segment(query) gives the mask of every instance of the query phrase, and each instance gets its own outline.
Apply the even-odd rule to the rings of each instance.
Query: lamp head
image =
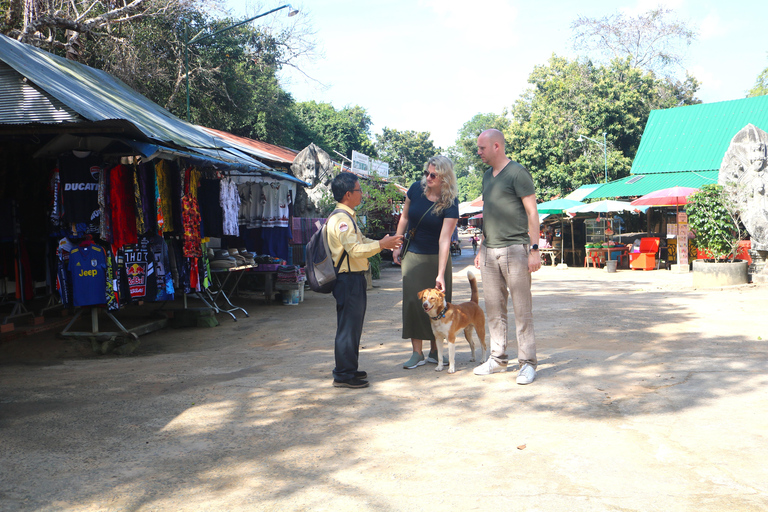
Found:
[[[575,140],[578,142],[583,142],[584,139],[583,139],[581,135],[579,135],[579,137]]]
[[[288,10],[289,8],[288,16],[291,17],[292,17],[298,14],[299,12],[299,10],[298,9],[294,9],[289,3],[288,5]]]

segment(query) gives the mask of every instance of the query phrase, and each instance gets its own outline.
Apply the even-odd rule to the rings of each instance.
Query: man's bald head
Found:
[[[505,141],[504,136],[502,132],[496,129],[487,129],[480,134],[480,137],[484,137],[487,142],[491,144],[498,144],[503,150],[505,147]]]
[[[509,160],[506,156],[505,149],[505,141],[502,132],[496,129],[489,129],[482,132],[479,136],[477,141],[478,149],[477,153],[483,162],[493,167],[496,171],[500,170],[507,164]]]

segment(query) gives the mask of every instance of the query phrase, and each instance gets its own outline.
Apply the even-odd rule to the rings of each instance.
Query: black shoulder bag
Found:
[[[402,246],[401,244],[400,257],[401,259],[406,255],[409,249],[409,246],[412,240],[415,236],[417,229],[423,219],[431,210],[434,206],[434,202],[428,210],[424,213],[415,227],[407,231],[404,236]]]

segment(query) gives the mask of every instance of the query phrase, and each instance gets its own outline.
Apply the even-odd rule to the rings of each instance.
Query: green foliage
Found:
[[[458,197],[459,202],[472,201],[482,194],[482,174],[478,172],[472,172],[472,173],[462,176],[457,179],[459,192]]]
[[[393,213],[396,205],[403,201],[403,196],[392,183],[386,183],[374,176],[372,179],[361,179],[360,183],[364,199],[357,211],[358,215],[365,217],[365,233],[372,238],[378,239],[385,234],[396,231]]]
[[[431,139],[429,132],[401,131],[385,127],[376,139],[375,146],[379,159],[388,163],[389,167],[390,178],[399,181],[403,186],[421,178],[424,164],[429,158],[440,153],[440,148],[436,147]]]
[[[455,145],[448,149],[448,153],[454,164],[454,171],[459,178],[475,173],[481,177],[487,168],[477,155],[477,138],[483,131],[493,128],[503,131],[509,127],[510,121],[504,114],[500,115],[489,113],[476,115],[459,130]]]
[[[732,203],[725,193],[722,186],[713,184],[702,187],[699,192],[697,192],[689,196],[686,210],[690,227],[695,234],[696,246],[715,259],[720,260],[730,256],[731,261],[734,259],[741,236],[739,221]]]
[[[570,60],[553,55],[545,65],[535,67],[529,78],[531,86],[511,108],[512,123],[504,132],[507,142],[507,155],[525,166],[532,172],[539,197],[544,200],[565,195],[584,184],[601,183],[605,180],[605,163],[607,159],[608,181],[627,176],[640,142],[640,138],[651,109],[669,107],[680,101],[693,103],[698,101],[693,95],[699,83],[690,77],[683,83],[657,79],[653,74],[630,66],[628,59],[615,60],[608,66],[594,66],[589,60]],[[580,134],[598,142],[575,142]],[[604,157],[602,140],[605,131],[607,145]]]
[[[747,97],[753,97],[765,95],[768,95],[768,66],[758,75],[755,84],[748,92]]]
[[[371,119],[365,109],[359,106],[347,107],[337,111],[331,104],[309,101],[295,104],[294,111],[299,125],[295,137],[295,148],[303,148],[313,142],[334,158],[334,150],[347,157],[354,150],[370,156],[375,156],[375,151],[370,135]]]

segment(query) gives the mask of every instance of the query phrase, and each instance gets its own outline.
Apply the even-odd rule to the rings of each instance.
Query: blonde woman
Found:
[[[423,365],[427,362],[437,364],[437,350],[428,315],[424,313],[417,295],[422,289],[434,287],[445,292],[447,301],[451,301],[452,287],[452,264],[450,254],[451,237],[456,227],[459,215],[457,181],[451,160],[444,156],[438,155],[431,158],[424,164],[424,174],[421,180],[412,184],[408,191],[404,207],[397,229],[397,235],[403,235],[408,231],[415,229],[415,235],[411,241],[406,255],[401,259],[399,247],[393,254],[394,261],[401,264],[403,277],[403,321],[402,338],[412,340],[412,356],[402,365],[406,369],[412,369]],[[425,359],[422,349],[423,340],[431,340],[430,352]]]

